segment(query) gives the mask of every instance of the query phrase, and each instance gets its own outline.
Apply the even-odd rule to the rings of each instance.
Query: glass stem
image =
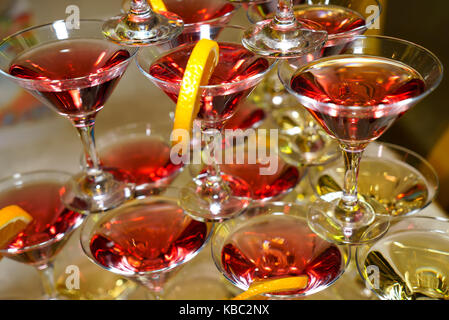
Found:
[[[44,291],[50,300],[53,300],[57,298],[57,293],[55,285],[54,276],[54,270],[53,263],[49,262],[48,263],[41,265],[40,265],[36,267],[39,273]]]
[[[220,171],[220,167],[217,161],[216,157],[216,153],[217,141],[219,145],[221,142],[221,131],[216,129],[207,129],[202,132],[205,137],[206,141],[205,149],[204,150],[208,156],[210,156],[206,170],[207,170],[207,183],[211,186],[219,184],[224,184],[221,177]]]
[[[138,23],[142,21],[143,20],[148,19],[152,14],[153,16],[153,11],[147,1],[148,0],[132,0],[130,5],[130,9],[128,15],[128,20],[132,22]]]
[[[94,120],[90,121],[81,123],[73,122],[78,132],[82,142],[84,149],[86,160],[86,171],[89,176],[99,176],[102,172],[100,161],[95,145],[94,130],[95,121]]]
[[[132,0],[130,4],[130,12],[133,14],[142,14],[146,13],[151,10],[151,8],[147,1],[148,0]]]
[[[365,148],[357,148],[345,146],[341,146],[345,165],[345,170],[343,191],[343,195],[339,204],[340,208],[349,213],[355,212],[358,208],[358,196],[357,185],[359,170],[360,163],[364,149]]]
[[[299,24],[295,16],[293,8],[293,0],[278,0],[276,14],[273,20],[275,25],[278,27],[285,28],[285,27],[290,28]]]
[[[159,274],[155,274],[148,277],[142,277],[137,280],[148,290],[148,291],[146,295],[148,299],[154,298],[156,300],[163,300],[164,288],[164,286],[166,282],[166,275],[165,273],[161,273]]]

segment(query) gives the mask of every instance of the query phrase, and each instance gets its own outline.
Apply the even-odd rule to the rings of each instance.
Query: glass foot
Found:
[[[271,20],[266,20],[256,24],[245,31],[243,36],[242,43],[247,49],[260,55],[279,58],[284,58],[301,57],[311,53],[317,53],[324,45],[327,39],[327,32],[294,27],[290,28],[285,28],[279,27]]]
[[[359,245],[375,241],[386,233],[389,227],[390,221],[390,216],[382,205],[371,200],[367,200],[359,198],[359,203],[357,211],[346,214],[338,205],[342,195],[342,191],[326,195],[326,200],[319,200],[311,205],[308,214],[308,223],[310,228],[317,234],[323,238],[334,243],[339,244]]]
[[[74,176],[65,186],[65,193],[61,195],[63,203],[70,209],[74,211],[87,214],[94,213],[99,213],[116,208],[133,197],[134,187],[126,182],[128,179],[123,176],[123,174],[113,169],[106,169],[99,175],[94,177],[84,173],[80,173]]]
[[[124,15],[112,18],[105,22],[103,26],[103,34],[110,40],[121,44],[142,46],[147,45],[152,45],[161,43],[177,37],[183,31],[183,22],[181,18],[174,14],[166,12],[159,12],[158,14],[152,13],[148,17],[142,16],[137,17],[131,14]]]
[[[249,185],[241,179],[230,175],[222,174],[221,177],[222,181],[214,186],[210,184],[210,177],[205,173],[198,176],[190,183],[181,190],[180,195],[179,204],[193,219],[208,222],[219,222],[233,218],[242,213],[251,203],[251,193]]]

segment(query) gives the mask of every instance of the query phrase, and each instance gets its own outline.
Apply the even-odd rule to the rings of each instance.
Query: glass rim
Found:
[[[270,64],[267,69],[260,73],[239,81],[212,85],[208,85],[198,86],[202,90],[216,90],[225,87],[229,90],[251,82],[256,81],[264,77],[274,66],[276,62],[259,55],[255,54],[258,57],[266,59]],[[177,83],[159,79],[153,76],[143,68],[141,64],[138,59],[147,60],[144,56],[145,52],[145,49],[152,50],[150,46],[147,48],[142,48],[137,55],[136,63],[138,68],[143,75],[155,83],[159,83],[171,88],[180,89],[183,81]],[[218,24],[203,23],[201,24],[189,26],[192,27],[209,25],[211,29],[217,28],[224,29],[232,29],[239,30],[243,33],[245,31],[244,27],[238,25]],[[188,42],[190,43],[185,43],[165,51],[161,53],[158,57],[159,58],[163,57],[168,54],[186,45],[190,45],[194,42]],[[151,59],[151,63],[149,65],[156,61],[156,57],[155,59]],[[218,43],[221,41],[214,40]]]
[[[92,75],[88,75],[84,76],[67,79],[43,79],[39,80],[35,79],[28,79],[14,76],[0,68],[0,74],[13,81],[31,84],[41,84],[64,83],[79,82],[92,77]],[[56,24],[66,24],[65,20],[60,19],[52,22],[30,27],[16,32],[12,34],[0,41],[0,58],[2,54],[2,47],[15,38],[33,30],[37,30],[52,26]],[[110,74],[119,69],[132,60],[139,50],[139,47],[125,46],[121,46],[115,43],[116,46],[130,49],[129,50],[130,56],[125,60],[117,64],[112,68],[94,74],[95,77],[99,77]],[[106,20],[96,19],[79,19],[80,23],[93,23],[91,24],[99,23],[103,24]],[[80,39],[97,39],[106,41],[110,43],[114,43],[106,39],[96,38],[87,36]],[[72,38],[68,37],[69,38],[47,42],[45,43],[50,43],[60,41],[69,40]],[[31,48],[40,47],[39,43]],[[25,49],[22,53],[26,51]]]
[[[360,261],[358,258],[361,251],[369,247],[370,248],[375,244],[384,240],[386,236],[390,233],[392,225],[394,227],[394,223],[412,220],[431,221],[439,222],[449,225],[449,218],[437,216],[419,215],[411,215],[407,216],[397,216],[389,218],[390,225],[389,229],[386,231],[382,237],[376,239],[375,241],[366,243],[359,246],[357,246],[355,254],[356,262]],[[368,228],[365,232],[366,235],[371,229],[376,227],[380,223],[376,223]],[[408,229],[405,231],[414,231]]]
[[[232,284],[238,288],[244,290],[248,290],[247,286],[243,285],[239,282],[232,278],[225,272],[221,262],[216,259],[219,255],[215,254],[217,250],[216,245],[214,245],[215,240],[219,235],[219,231],[225,228],[230,224],[239,222],[241,223],[234,226],[227,236],[234,232],[245,222],[254,218],[252,217],[245,217],[246,212],[233,219],[228,220],[221,223],[216,227],[211,239],[211,249],[210,247],[213,262],[219,272]],[[345,244],[336,244],[324,239],[322,239],[331,245],[335,245],[340,252],[344,252],[341,264],[343,267],[337,276],[324,287],[317,290],[313,290],[298,294],[285,295],[281,295],[265,293],[263,296],[277,298],[298,298],[314,294],[332,286],[344,273],[348,267],[351,260],[352,260],[351,256],[352,254],[350,246]],[[309,208],[310,203],[306,201],[300,203],[281,201],[271,201],[253,200],[251,206],[246,210],[248,211],[254,208],[263,207],[286,207],[290,208],[295,207],[304,207]],[[295,215],[291,215],[293,216],[304,221],[311,233],[315,233],[310,228],[307,221],[308,221],[307,214],[301,216]],[[288,212],[278,213],[274,214],[274,212],[268,212],[255,216],[257,217],[265,215],[290,215]],[[219,249],[220,254],[223,248],[222,245]]]
[[[428,200],[421,210],[427,207],[433,200],[435,198],[440,185],[440,180],[438,174],[436,170],[427,159],[418,153],[414,151],[403,146],[387,142],[378,142],[374,144],[370,143],[369,145],[378,147],[385,146],[389,149],[394,150],[398,150],[404,154],[408,154],[415,158],[425,166],[427,170],[429,170],[435,179],[435,193],[432,198]],[[369,148],[370,146],[366,147]]]
[[[96,142],[100,140],[99,144],[103,144],[108,145],[117,141],[128,140],[130,135],[131,136],[134,134],[140,136],[144,135],[149,137],[154,135],[154,136],[163,138],[164,135],[170,135],[171,130],[173,123],[169,123],[168,127],[167,124],[153,123],[149,121],[142,120],[142,121],[127,123],[108,129],[103,132],[96,137]],[[118,138],[113,141],[111,140],[114,138]],[[99,146],[101,148],[105,146]]]
[[[368,279],[363,275],[365,274],[362,269],[365,261],[365,254],[369,252],[369,248],[370,248],[377,243],[382,241],[389,234],[392,223],[406,221],[416,219],[416,220],[433,222],[431,221],[439,222],[443,223],[449,226],[449,219],[444,217],[434,216],[418,216],[408,216],[392,217],[390,220],[390,226],[388,231],[381,237],[372,242],[367,243],[356,247],[354,255],[355,262],[357,271],[360,276],[365,282],[369,287],[369,289],[381,299],[382,298],[375,289],[372,285],[370,281],[366,281]],[[377,225],[373,225],[364,232],[367,232]],[[406,232],[414,230],[403,230]]]
[[[83,222],[84,218],[78,220],[80,221],[70,228],[70,230],[60,234],[60,237],[54,238],[49,239],[43,242],[28,246],[18,249],[0,249],[0,254],[7,255],[14,255],[19,254],[37,249],[42,248],[65,239],[67,235],[71,233],[79,227]],[[73,176],[69,173],[64,171],[56,170],[50,170],[37,170],[25,172],[20,172],[16,173],[4,178],[0,179],[0,184],[10,181],[16,180],[22,177],[26,177],[39,174],[43,174],[63,176],[67,177],[68,180]],[[82,218],[86,216],[80,213],[79,213]],[[70,211],[72,209],[66,208]],[[44,179],[41,180],[45,181]]]
[[[160,269],[147,271],[135,272],[130,271],[128,272],[117,269],[112,269],[100,263],[94,258],[90,248],[90,246],[86,248],[83,238],[88,237],[90,243],[93,233],[92,229],[86,237],[85,233],[89,223],[89,219],[93,219],[98,218],[99,220],[94,222],[95,226],[109,215],[115,216],[116,213],[133,206],[152,201],[159,198],[164,199],[168,199],[182,209],[184,215],[193,221],[195,221],[192,217],[187,214],[178,203],[179,199],[176,197],[163,194],[168,190],[175,190],[179,192],[180,188],[178,187],[168,186],[160,194],[156,194],[134,199],[128,202],[123,205],[113,209],[104,214],[92,214],[87,217],[80,229],[80,245],[87,258],[93,262],[96,265],[109,272],[130,278],[143,277],[155,274],[161,274],[172,270],[188,262],[198,255],[208,244],[216,228],[214,223],[204,222],[208,229],[208,233],[203,243],[199,248],[189,255],[189,257],[174,264]]]
[[[367,29],[374,24],[375,20],[378,19],[383,11],[383,8],[379,0],[372,0],[376,3],[379,8],[378,14],[368,21],[365,18],[365,24],[356,28],[344,32],[332,34],[328,34],[328,38],[326,42],[333,41],[336,37],[341,36],[347,36],[361,31]],[[267,0],[266,2],[251,4],[248,9],[246,13],[247,18],[251,23],[255,24],[260,23],[263,21],[272,19],[273,18],[263,19],[257,21],[251,18],[250,10],[255,10],[256,6],[273,0]],[[308,5],[303,3],[299,4],[293,5],[293,10],[295,10],[295,7],[320,6],[320,4],[316,4]],[[346,8],[348,7],[337,5],[333,6],[338,6]],[[329,4],[330,7],[334,4]],[[325,43],[324,47],[327,47]],[[354,12],[355,10],[350,9]]]
[[[379,111],[387,110],[400,107],[405,108],[421,100],[434,91],[442,81],[444,68],[442,62],[434,53],[422,46],[407,40],[383,35],[357,35],[349,36],[345,35],[336,37],[332,40],[342,40],[347,39],[351,42],[357,40],[364,40],[375,39],[385,41],[390,41],[413,47],[422,51],[430,57],[438,68],[440,72],[436,80],[422,93],[416,96],[397,102],[385,104],[381,104],[374,106],[370,106],[371,109],[375,108]],[[309,97],[299,94],[291,88],[291,78],[288,80],[280,76],[282,72],[280,71],[287,65],[291,65],[290,60],[280,61],[278,74],[281,81],[288,91],[296,97],[301,97],[302,100],[315,106],[320,106],[337,110],[343,110],[355,112],[358,111],[367,111],[367,106],[347,106],[330,103],[321,102]],[[344,54],[340,55],[334,55],[327,57],[319,58],[299,67],[295,71],[303,68],[312,63],[315,63],[319,61],[344,56]],[[377,55],[357,54],[353,54],[356,56],[360,56],[381,57]]]

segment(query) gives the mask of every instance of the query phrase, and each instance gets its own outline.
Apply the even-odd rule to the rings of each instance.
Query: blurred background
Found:
[[[0,78],[0,135],[1,165],[0,178],[25,169],[56,168],[75,172],[79,165],[80,143],[68,121],[59,117],[10,82]],[[438,89],[398,121],[381,139],[404,146],[428,158],[438,171],[441,181],[439,201],[445,208],[449,208],[449,182],[449,107],[445,96],[449,89],[449,82],[446,76]],[[409,40],[425,47],[434,52],[443,62],[445,66],[449,65],[449,39],[445,33],[449,24],[449,2],[441,0],[432,1],[429,5],[423,6],[420,0],[383,0],[386,8],[382,14],[382,28],[381,33]],[[106,107],[98,116],[97,133],[118,125],[142,120],[163,119],[167,117],[167,108],[174,108],[166,97],[141,75],[133,64],[113,94]],[[0,38],[29,25],[38,25],[67,17],[66,8],[70,5],[77,5],[80,9],[81,18],[107,18],[120,12],[122,0],[0,0]],[[242,8],[233,19],[232,23],[248,25],[245,12]]]

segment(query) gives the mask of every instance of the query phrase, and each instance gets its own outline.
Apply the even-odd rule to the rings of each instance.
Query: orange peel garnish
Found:
[[[24,230],[27,226],[33,219],[27,212],[20,207],[16,205],[11,205],[6,207],[5,207],[0,210],[0,248],[2,248],[6,245],[19,233]]]
[[[186,138],[192,129],[193,123],[199,111],[201,94],[200,87],[208,84],[210,78],[219,60],[219,47],[217,42],[209,39],[202,39],[198,41],[190,55],[183,77],[177,102],[173,129],[174,137],[173,145],[181,143],[183,151],[187,150],[189,143]]]
[[[148,1],[150,5],[154,11],[159,12],[161,11],[166,12],[168,11],[163,1],[164,0],[150,0]]]
[[[301,290],[307,287],[309,279],[310,278],[306,275],[301,276],[289,277],[271,280],[262,281],[258,281],[251,284],[248,290],[233,298],[232,300],[247,300],[253,297],[264,294],[269,293],[283,292],[287,291],[296,290]]]

